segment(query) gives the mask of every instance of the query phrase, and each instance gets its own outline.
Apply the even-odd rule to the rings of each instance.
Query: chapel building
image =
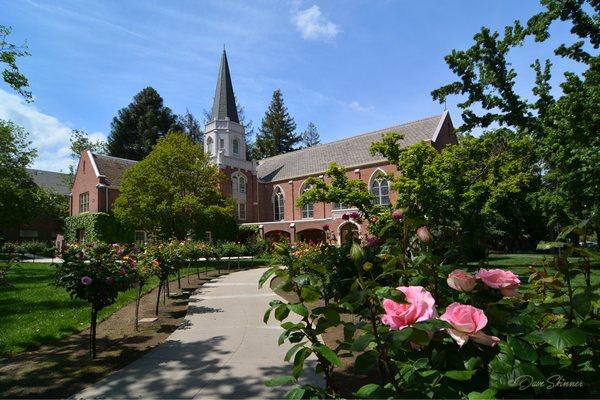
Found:
[[[458,143],[448,112],[327,143],[259,160],[249,160],[247,156],[244,126],[240,123],[231,76],[225,51],[223,50],[210,121],[205,126],[204,151],[209,154],[226,178],[221,185],[222,194],[233,199],[236,205],[236,219],[239,224],[257,226],[261,236],[270,239],[286,238],[292,242],[300,240],[318,242],[325,238],[324,227],[332,233],[339,245],[353,236],[362,236],[366,231],[366,226],[344,219],[343,215],[357,211],[340,204],[314,203],[299,208],[297,199],[307,188],[305,181],[310,177],[317,177],[328,181],[324,174],[332,161],[346,168],[349,178],[364,180],[378,204],[389,205],[394,204],[396,196],[385,177],[386,173],[400,173],[384,157],[370,155],[369,148],[371,143],[381,140],[384,133],[393,131],[405,136],[400,145],[404,147],[424,141],[440,151],[445,145]],[[84,212],[109,212],[118,195],[122,177],[126,169],[137,162],[85,151],[82,155],[77,169],[71,196],[70,215],[77,215]],[[144,240],[145,232],[137,231],[135,240]]]

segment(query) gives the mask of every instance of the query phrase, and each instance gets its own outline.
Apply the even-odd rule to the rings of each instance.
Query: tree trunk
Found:
[[[158,287],[157,300],[156,302],[155,315],[158,316],[160,299],[161,291],[163,286],[163,282],[160,282],[159,286]]]
[[[142,288],[143,284],[140,282],[137,283],[138,287],[135,309],[135,318],[134,327],[135,331],[139,331],[139,309],[141,296]]]
[[[180,272],[180,268],[178,268],[177,271],[178,288],[179,289],[181,289],[181,283]]]
[[[92,305],[91,315],[90,332],[90,357],[92,360],[96,358],[96,334],[97,314],[97,310],[94,305],[93,307]]]

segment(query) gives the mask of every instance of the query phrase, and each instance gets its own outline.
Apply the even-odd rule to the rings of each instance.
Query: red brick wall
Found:
[[[81,155],[80,161],[77,168],[73,185],[70,209],[70,215],[79,215],[79,197],[81,193],[89,192],[89,212],[105,211],[99,201],[100,190],[104,196],[104,189],[99,189],[95,187],[100,182],[94,170],[92,162],[87,151],[83,151]]]

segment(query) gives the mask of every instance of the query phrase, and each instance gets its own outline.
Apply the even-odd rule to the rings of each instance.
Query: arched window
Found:
[[[374,204],[386,205],[390,205],[389,194],[389,182],[383,172],[378,172],[373,175],[370,186],[371,193],[375,196]]]
[[[247,181],[246,177],[241,173],[237,172],[232,175],[232,191],[234,195],[239,194],[244,194],[246,193]]]
[[[213,152],[213,139],[210,137],[208,137],[206,141],[207,150],[206,150],[208,154],[212,154]]]
[[[303,206],[302,205],[301,213],[301,217],[304,218],[313,218],[314,216],[314,203],[309,203]],[[300,191],[300,195],[301,195],[305,192],[313,187],[313,186],[303,184]]]
[[[284,219],[284,195],[281,187],[277,186],[274,190],[273,194],[274,216],[274,220],[278,221]]]
[[[245,176],[240,172],[234,172],[231,176],[231,192],[232,192],[234,196],[240,194],[245,194],[246,192],[247,180]],[[241,196],[244,197],[246,196]]]
[[[233,145],[232,143],[233,150],[233,154],[238,155],[239,155],[239,140],[237,139],[233,139]]]

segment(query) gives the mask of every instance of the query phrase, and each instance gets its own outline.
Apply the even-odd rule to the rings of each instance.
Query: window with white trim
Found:
[[[314,203],[308,203],[301,207],[301,216],[303,219],[312,218],[314,217]],[[301,195],[307,191],[308,190],[314,187],[314,186],[307,185],[303,185],[301,189],[300,194]]]
[[[220,138],[222,139],[219,139],[219,149],[224,149],[225,145],[224,144],[224,139]]]
[[[81,213],[89,211],[89,192],[84,192],[79,195],[79,212]]]
[[[284,218],[284,197],[283,192],[279,186],[277,186],[274,191],[273,194],[274,216],[274,220],[276,221],[283,220]]]
[[[389,182],[386,177],[383,173],[379,173],[373,177],[370,187],[370,191],[375,197],[374,203],[382,205],[390,205],[389,192]]]
[[[136,230],[134,234],[134,239],[136,243],[146,243],[147,241],[147,235],[146,231],[140,230]]]
[[[244,194],[246,193],[247,185],[247,180],[245,176],[241,173],[237,172],[239,173],[234,173],[232,176],[232,193],[235,195],[240,194]]]
[[[233,154],[238,155],[239,155],[239,140],[237,139],[233,139],[233,143],[232,146],[233,150]]]
[[[246,220],[246,203],[244,202],[240,202],[238,203],[237,204],[237,214],[238,220]]]
[[[336,210],[340,210],[349,208],[344,204],[340,203],[334,203],[333,205],[333,209]]]

